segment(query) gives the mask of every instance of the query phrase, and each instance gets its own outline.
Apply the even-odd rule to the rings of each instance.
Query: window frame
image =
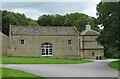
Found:
[[[70,39],[68,39],[68,45],[71,45],[72,44],[72,40]]]
[[[20,42],[20,44],[24,45],[25,44],[25,40],[23,39],[21,39]]]
[[[42,56],[53,56],[53,52],[52,45],[51,43],[43,43],[41,47],[42,49],[41,57]],[[43,50],[44,50],[44,51],[43,52]]]

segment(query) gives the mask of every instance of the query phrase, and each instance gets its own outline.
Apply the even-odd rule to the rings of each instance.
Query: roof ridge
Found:
[[[74,27],[72,26],[28,26],[16,25],[11,25],[13,28],[13,26],[18,27]]]
[[[34,26],[35,27],[25,26],[21,26],[15,27],[17,26],[12,25],[11,30],[13,33],[14,34],[23,34],[32,35],[36,34],[35,31],[39,31],[37,33],[37,35],[77,35],[77,33],[74,27],[73,27],[63,26],[65,27],[61,26],[57,27],[58,26],[50,26],[52,27],[45,26],[41,27],[43,26],[38,27]]]
[[[87,30],[89,29],[86,30],[82,32],[81,31],[81,35],[99,35],[100,33],[94,30],[91,29]]]

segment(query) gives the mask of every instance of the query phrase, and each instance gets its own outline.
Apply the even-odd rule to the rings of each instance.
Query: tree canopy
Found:
[[[2,10],[2,32],[7,35],[9,34],[9,26],[12,25],[16,25],[29,26],[38,26],[38,23],[36,21],[26,17],[24,14],[16,13],[4,10],[3,12]]]
[[[85,25],[89,22],[92,26],[93,29],[99,31],[99,28],[97,27],[98,23],[96,18],[92,17],[89,16],[82,13],[69,13],[71,14],[61,15],[57,14],[53,15],[45,15],[39,16],[38,20],[37,21],[39,25],[44,26],[76,26],[79,32],[83,31],[85,29]]]
[[[2,12],[2,32],[8,35],[9,33],[9,26],[12,25],[16,25],[21,26],[19,25],[24,26],[76,26],[79,32],[83,31],[85,29],[85,25],[89,22],[92,26],[92,29],[99,31],[99,28],[97,27],[98,23],[96,18],[92,17],[89,16],[82,13],[72,13],[64,15],[57,14],[53,15],[45,15],[39,16],[37,21],[35,20],[30,19],[32,18],[27,18],[24,14],[16,13],[4,10],[0,12]]]
[[[120,2],[102,2],[98,4],[97,7],[97,15],[99,16],[98,19],[99,23],[103,25],[101,26],[104,26],[104,28],[101,33],[99,37],[97,39],[106,49],[106,56],[109,57],[118,57],[119,54],[118,53],[120,50],[120,31],[117,29],[120,29],[120,25],[119,27],[120,21],[120,11],[119,6],[120,8]],[[118,54],[117,56],[114,54]],[[108,55],[109,54],[111,55]]]

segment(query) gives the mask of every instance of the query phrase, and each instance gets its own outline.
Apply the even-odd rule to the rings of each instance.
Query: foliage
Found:
[[[39,16],[38,21],[37,21],[39,25],[44,26],[76,26],[79,32],[83,31],[85,29],[85,25],[89,22],[92,26],[92,28],[98,31],[99,31],[99,28],[97,26],[98,23],[96,18],[92,17],[90,17],[87,15],[80,13],[69,13],[71,14],[61,15],[57,14],[53,15],[45,15]]]
[[[109,64],[109,66],[113,68],[118,69],[120,72],[120,61],[114,61]]]
[[[37,23],[41,26],[47,26],[52,25],[52,16],[48,15],[44,15],[40,17],[39,17],[37,22],[39,22]]]
[[[39,24],[35,21],[37,20],[33,20],[30,18],[27,19],[28,23],[28,26],[39,26]]]
[[[9,34],[9,26],[12,25],[17,25],[30,26],[38,26],[38,23],[36,21],[29,18],[25,18],[27,17],[23,14],[16,13],[4,10],[2,12],[2,32],[7,35]]]
[[[97,5],[97,6],[98,22],[104,26],[104,29],[102,30],[100,35],[97,39],[99,42],[100,43],[107,49],[105,49],[106,51],[104,52],[108,53],[110,53],[105,55],[109,56],[107,55],[111,54],[113,55],[110,57],[114,57],[114,54],[117,54],[115,53],[120,51],[120,31],[117,29],[120,29],[119,25],[120,23],[120,13],[119,15],[120,11],[119,9],[120,5],[120,2],[102,2]]]
[[[64,22],[65,20],[64,16],[57,14],[53,16],[52,21],[52,26],[64,26]]]
[[[120,51],[117,50],[117,46],[116,48],[110,47],[109,46],[107,50],[106,48],[105,56],[108,58],[119,58],[120,56]]]
[[[85,29],[85,25],[89,22],[91,24],[93,29],[99,31],[99,28],[97,27],[98,23],[96,18],[92,17],[89,17],[89,16],[82,13],[72,13],[64,15],[54,14],[56,15],[45,15],[39,16],[37,21],[31,19],[26,17],[24,14],[16,13],[4,10],[2,12],[2,32],[8,35],[9,35],[9,26],[12,25],[31,26],[40,26],[38,25],[43,26],[76,26],[79,32],[83,31]]]
[[[74,60],[62,59],[48,58],[40,58],[26,57],[3,57],[2,59],[2,63],[5,64],[81,64],[84,63],[91,62],[93,61],[83,59],[79,60]]]

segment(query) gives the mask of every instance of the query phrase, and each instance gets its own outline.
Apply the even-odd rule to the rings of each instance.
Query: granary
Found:
[[[99,34],[99,33],[91,29],[91,26],[89,25],[86,26],[86,30],[81,33],[79,33],[76,27],[67,27],[61,26],[57,27],[53,26],[39,26],[35,27],[27,26],[12,26],[14,25],[10,26],[9,36],[9,40],[11,51],[8,51],[7,55],[10,56],[22,56],[39,57],[44,57],[61,58],[74,59],[87,58],[91,58],[102,59],[104,55],[103,48],[103,46],[99,45],[96,40],[96,39]]]
[[[82,58],[91,58],[102,59],[104,55],[104,51],[103,46],[99,44],[96,40],[97,37],[100,33],[96,31],[91,29],[91,25],[86,25],[86,30],[81,33],[80,36],[80,51]]]

